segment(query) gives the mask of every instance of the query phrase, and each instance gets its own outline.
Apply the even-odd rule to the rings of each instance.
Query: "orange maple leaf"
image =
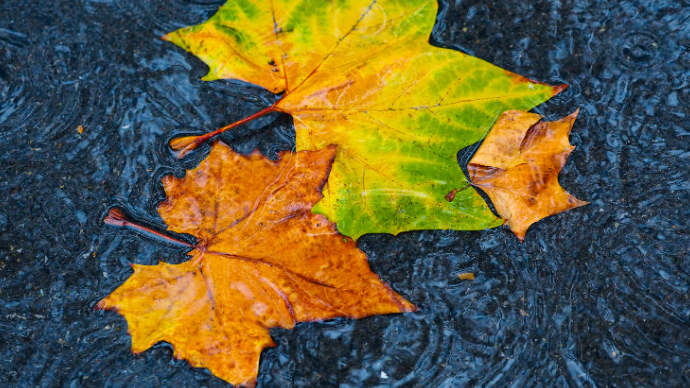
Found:
[[[209,156],[183,178],[168,176],[162,180],[168,198],[158,206],[158,212],[172,231],[191,234],[198,240],[190,253],[191,259],[183,264],[133,265],[134,273],[125,283],[97,304],[97,308],[116,310],[127,319],[134,353],[142,352],[161,340],[173,344],[176,358],[188,360],[194,367],[204,367],[231,384],[249,386],[255,385],[261,350],[275,345],[269,336],[269,328],[278,327],[292,329],[296,322],[316,321],[340,317],[359,318],[372,315],[413,311],[417,308],[394,292],[370,270],[366,256],[351,239],[344,238],[324,216],[310,213],[311,208],[321,197],[321,188],[328,176],[336,151],[335,146],[312,152],[285,152],[274,162],[256,153],[243,157],[222,143],[216,141]],[[125,219],[121,212],[112,209],[105,223],[148,230]]]
[[[558,176],[568,157],[575,147],[570,144],[568,138],[579,110],[561,120],[550,122],[541,121],[542,115],[513,110],[504,112],[469,163],[468,169],[473,185],[482,189],[490,198],[499,214],[519,239],[523,241],[527,230],[532,224],[545,217],[588,204],[579,200],[564,190],[558,183]]]

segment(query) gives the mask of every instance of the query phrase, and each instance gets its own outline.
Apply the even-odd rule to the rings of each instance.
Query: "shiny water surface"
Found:
[[[583,1],[561,0],[509,1],[456,0],[444,4],[431,40],[436,44],[454,47],[522,75],[554,84],[567,83],[571,88],[536,110],[552,121],[582,107],[570,140],[577,146],[560,177],[561,185],[591,205],[544,220],[531,228],[523,245],[505,228],[480,232],[433,231],[364,236],[359,242],[370,258],[372,269],[398,292],[421,308],[418,313],[298,324],[294,331],[272,331],[277,347],[263,352],[258,384],[265,387],[690,387],[690,128],[690,1]],[[208,153],[208,146],[180,163],[165,145],[176,134],[201,134],[247,116],[273,103],[275,96],[250,85],[224,81],[200,82],[207,69],[199,60],[157,37],[170,31],[206,20],[223,0],[131,0],[30,1],[0,0],[0,387],[224,387],[229,385],[203,370],[173,359],[171,346],[162,344],[133,357],[126,322],[117,313],[93,311],[94,304],[131,276],[130,264],[185,261],[182,249],[124,230],[107,227],[100,221],[109,207],[120,206],[141,222],[159,230],[166,229],[154,208],[163,197],[160,177],[172,173],[180,176]],[[249,152],[257,147],[270,156],[295,146],[291,118],[273,113],[223,137],[236,151]],[[459,152],[460,163],[466,164],[476,146]],[[458,273],[474,272],[476,280],[459,280]]]

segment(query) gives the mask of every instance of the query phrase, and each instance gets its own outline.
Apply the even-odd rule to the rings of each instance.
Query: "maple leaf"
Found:
[[[249,82],[283,95],[275,104],[250,117],[205,135],[174,139],[170,145],[181,156],[212,136],[270,112],[278,111],[290,114],[294,118],[297,150],[318,150],[332,143],[338,144],[337,157],[322,199],[313,210],[336,222],[341,233],[356,239],[364,233],[397,233],[410,230],[435,229],[455,229],[474,230],[497,226],[501,224],[474,189],[464,190],[450,203],[444,196],[465,178],[457,162],[459,150],[482,139],[501,112],[510,109],[529,110],[562,90],[565,86],[553,87],[529,80],[457,51],[432,46],[428,42],[437,14],[437,0],[362,0],[340,1],[246,0],[228,2],[207,22],[170,33],[163,38],[195,54],[211,68],[204,80],[233,79]]]
[[[134,273],[125,283],[97,304],[97,308],[116,310],[127,319],[134,353],[142,352],[161,340],[173,344],[176,358],[188,360],[194,367],[204,367],[231,384],[254,385],[262,349],[275,346],[269,335],[269,327],[292,329],[295,323],[343,317],[358,318],[372,315],[415,311],[415,307],[393,291],[370,270],[365,255],[352,240],[344,238],[324,216],[310,213],[311,206],[321,198],[320,190],[328,175],[335,153],[334,145],[315,152],[283,153],[275,163],[257,153],[246,156],[239,155],[222,143],[216,141],[209,156],[183,178],[168,176],[162,180],[168,198],[158,206],[158,212],[172,231],[194,235],[198,242],[193,248],[190,260],[181,264],[133,265]],[[110,224],[134,227],[157,233],[124,219],[121,212],[112,209],[105,221]]]
[[[579,110],[563,119],[552,122],[543,122],[541,115],[519,111],[508,111],[503,113],[468,165],[468,170],[472,183],[487,193],[500,216],[507,220],[506,223],[522,242],[527,230],[532,224],[545,217],[588,204],[567,193],[558,183],[558,176],[574,147],[569,142],[568,138]]]

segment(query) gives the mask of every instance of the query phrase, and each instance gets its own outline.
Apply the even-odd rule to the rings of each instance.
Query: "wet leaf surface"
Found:
[[[356,239],[366,233],[398,233],[411,230],[442,229],[478,230],[501,225],[474,189],[463,190],[452,203],[445,200],[445,194],[466,180],[456,160],[459,150],[482,139],[499,114],[506,109],[528,110],[563,90],[565,86],[550,86],[532,81],[455,50],[429,45],[429,35],[435,23],[438,7],[437,0],[394,1],[390,0],[361,0],[342,2],[250,1],[230,1],[205,23],[173,32],[164,38],[195,54],[211,67],[204,80],[237,79],[256,84],[283,96],[265,112],[274,110],[290,114],[294,120],[297,150],[318,150],[332,143],[338,144],[338,155],[321,200],[314,211],[326,215],[346,235]],[[170,144],[183,153],[198,145],[199,137],[183,137]]]
[[[169,230],[194,235],[198,241],[189,254],[190,260],[181,264],[133,265],[134,273],[126,282],[97,304],[96,308],[115,310],[127,319],[132,340],[132,352],[141,353],[162,340],[168,342],[175,348],[175,357],[189,361],[192,366],[208,368],[215,375],[235,385],[255,386],[261,350],[275,345],[268,330],[275,327],[292,329],[296,323],[331,319],[339,317],[360,318],[372,315],[415,311],[415,307],[394,292],[369,270],[365,255],[352,240],[344,238],[324,216],[311,214],[311,206],[321,198],[320,190],[326,180],[335,156],[335,145],[319,151],[283,152],[275,163],[257,152],[247,156],[238,155],[222,142],[215,142],[209,156],[183,178],[167,176],[162,180],[168,198],[157,207]],[[118,210],[111,210],[105,221],[112,225],[133,226]]]
[[[569,143],[569,136],[578,112],[572,114],[561,120],[550,122],[543,121],[541,115],[518,111],[508,111],[503,113],[468,164],[468,169],[472,183],[487,193],[500,216],[506,220],[506,224],[522,242],[528,229],[534,223],[548,216],[588,204],[579,200],[564,190],[558,182],[558,176],[571,152],[576,148]]]

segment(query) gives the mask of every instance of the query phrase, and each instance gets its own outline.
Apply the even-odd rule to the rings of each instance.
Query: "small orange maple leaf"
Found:
[[[558,176],[568,157],[575,147],[570,144],[568,138],[579,110],[563,119],[552,122],[544,122],[541,115],[519,111],[507,111],[502,114],[468,165],[468,170],[473,185],[482,189],[491,199],[498,213],[519,239],[523,241],[527,230],[532,224],[548,216],[588,204],[579,200],[564,190],[558,183]]]
[[[283,152],[275,162],[256,153],[246,156],[239,155],[222,143],[216,141],[209,156],[183,178],[168,176],[162,180],[168,198],[158,206],[158,212],[172,231],[194,235],[198,242],[189,253],[191,260],[181,264],[133,265],[134,273],[125,283],[97,304],[97,308],[115,310],[126,318],[132,338],[132,351],[138,354],[160,341],[166,341],[173,345],[176,358],[188,360],[194,367],[204,367],[231,384],[254,387],[262,349],[275,346],[268,331],[273,327],[292,329],[297,322],[316,321],[340,317],[360,318],[372,315],[415,311],[416,307],[394,292],[371,271],[365,255],[351,239],[344,238],[324,216],[311,213],[311,208],[321,197],[321,188],[327,178],[336,153],[335,145],[315,152]],[[106,223],[152,231],[126,220],[115,208],[105,219]]]

